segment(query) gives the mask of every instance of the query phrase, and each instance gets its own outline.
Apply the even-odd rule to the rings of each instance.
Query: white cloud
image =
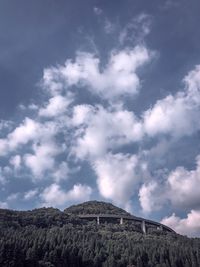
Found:
[[[89,119],[90,119],[94,112],[95,112],[95,108],[93,106],[87,105],[77,105],[73,107],[73,110],[72,123],[74,126],[78,126],[84,123],[85,124],[87,124]]]
[[[136,185],[138,182],[139,178],[137,173],[137,169],[138,161],[136,156],[120,154],[111,155],[113,154],[108,154],[101,159],[96,160],[93,164],[93,168],[96,173],[97,177],[97,183],[100,194],[105,198],[113,201],[118,204],[125,206],[130,199],[133,195],[136,189]]]
[[[3,209],[7,209],[8,207],[8,203],[0,201],[0,208]]]
[[[49,68],[44,69],[42,82],[41,83],[42,87],[49,93],[53,96],[58,95],[60,94],[65,86],[65,84],[63,84],[63,80],[60,78],[62,78],[60,73],[59,68],[53,67]]]
[[[126,49],[119,51],[112,51],[107,65],[100,71],[100,59],[93,55],[93,54],[81,52],[77,53],[75,61],[67,60],[64,66],[60,66],[56,68],[50,68],[45,70],[44,73],[43,82],[46,89],[55,95],[62,91],[64,87],[69,87],[75,85],[79,87],[85,87],[93,93],[98,95],[106,99],[111,99],[127,95],[133,95],[137,93],[140,83],[139,77],[137,76],[136,72],[138,68],[150,60],[152,54],[143,46],[137,46],[133,49]]]
[[[38,189],[31,189],[33,190],[28,190],[30,191],[25,192],[24,197],[25,200],[29,200],[34,198],[37,194],[38,193]]]
[[[28,109],[32,110],[35,111],[33,110],[38,110],[38,106],[36,104],[32,103],[30,105],[29,103]]]
[[[60,95],[57,95],[49,99],[49,103],[47,104],[45,108],[41,108],[39,111],[39,115],[45,117],[54,117],[59,115],[63,115],[66,112],[67,108],[71,102],[72,100],[72,98],[70,97],[64,97]]]
[[[182,136],[192,134],[200,129],[200,124],[199,120],[200,112],[200,66],[197,66],[184,78],[185,88],[182,92],[178,92],[175,96],[170,95],[165,98],[160,100],[150,109],[144,113],[144,123],[143,128],[147,135],[152,136],[168,134],[176,138],[174,140]],[[199,188],[200,178],[200,158],[197,156],[197,169],[189,171],[182,167],[178,167],[173,171],[171,171],[168,175],[163,177],[163,183],[158,183],[154,180],[148,184],[144,184],[140,190],[139,194],[141,207],[142,207],[144,212],[152,212],[162,207],[164,202],[168,202],[174,207],[183,209],[200,207],[200,192]],[[165,140],[159,143],[153,148],[148,151],[143,151],[145,155],[151,158],[159,158],[159,162],[163,157],[170,145],[171,140],[165,141]]]
[[[67,197],[68,201],[73,201],[78,202],[76,201],[80,202],[85,201],[90,199],[90,196],[92,192],[92,190],[90,186],[79,184],[75,184],[72,189],[67,192]]]
[[[174,206],[182,207],[187,208],[185,207],[190,207],[190,208],[199,206],[198,207],[200,208],[200,156],[197,157],[197,166],[195,170],[191,170],[189,171],[187,170],[183,167],[178,167],[168,175],[167,184],[168,196],[171,202]]]
[[[15,148],[19,145],[28,143],[28,142],[36,137],[38,133],[39,125],[38,123],[33,120],[29,118],[25,118],[25,119],[21,125],[17,127],[16,127],[14,131],[8,135],[8,143],[10,148]]]
[[[144,126],[146,131],[148,135],[153,136],[160,134],[170,134],[174,136],[179,136],[192,134],[196,127],[199,127],[197,119],[197,112],[192,107],[186,96],[182,94],[178,94],[177,96],[168,96],[164,99],[160,100],[154,105],[152,109],[147,110],[144,114]]]
[[[101,156],[106,153],[108,149],[115,148],[128,143],[135,142],[141,140],[143,135],[142,126],[137,120],[133,113],[126,110],[119,109],[111,111],[105,109],[101,106],[91,109],[90,107],[82,106],[78,106],[78,109],[75,110],[75,114],[72,120],[80,124],[82,123],[82,126],[78,128],[75,135],[76,137],[74,151],[78,158],[90,157],[94,157]]]
[[[1,132],[6,129],[6,130],[10,128],[12,126],[13,122],[5,120],[0,120],[0,130]]]
[[[4,155],[8,153],[8,149],[9,149],[7,140],[3,139],[0,139],[0,156],[6,156]]]
[[[20,169],[21,165],[21,156],[20,155],[16,155],[12,157],[11,156],[10,163],[12,165],[13,165],[15,170],[16,170]]]
[[[46,170],[51,170],[54,168],[55,158],[58,154],[62,153],[63,151],[62,145],[57,146],[55,142],[55,138],[58,132],[62,131],[63,129],[62,123],[58,122],[55,120],[48,120],[41,123],[35,120],[29,118],[25,118],[25,120],[3,139],[0,139],[0,143],[1,155],[4,156],[10,153],[15,152],[20,148],[17,155],[10,157],[9,162],[14,168],[14,170],[18,170],[24,167],[24,165],[30,169],[36,178],[41,177]],[[34,153],[30,153],[30,149],[32,149]],[[23,150],[20,149],[23,148]]]
[[[145,46],[138,46],[134,48],[111,52],[107,64],[102,66],[102,61],[92,53],[78,53],[74,61],[68,59],[64,66],[45,69],[43,79],[43,85],[47,92],[49,99],[41,106],[34,105],[28,109],[39,110],[34,113],[35,119],[27,118],[4,138],[0,139],[0,154],[5,156],[8,152],[12,153],[8,162],[16,169],[26,166],[32,173],[34,179],[48,177],[53,179],[55,183],[45,189],[41,195],[42,201],[48,205],[62,205],[69,202],[87,200],[92,192],[89,186],[77,184],[66,193],[58,184],[63,179],[67,179],[70,172],[68,162],[61,162],[58,156],[65,152],[65,159],[72,154],[82,160],[88,160],[97,175],[97,186],[102,197],[113,201],[117,204],[123,205],[127,209],[131,209],[131,199],[138,189],[139,183],[144,182],[138,173],[142,166],[138,167],[139,156],[119,153],[114,155],[122,146],[141,142],[146,138],[164,135],[168,134],[177,138],[184,135],[189,135],[200,129],[199,117],[200,113],[200,66],[198,66],[185,77],[185,89],[174,95],[170,95],[156,102],[154,106],[143,113],[141,118],[135,116],[134,112],[126,109],[123,99],[124,95],[133,96],[138,92],[141,83],[137,72],[138,68],[151,59],[151,53]],[[199,195],[200,160],[198,160],[197,169],[189,172],[184,168],[178,168],[173,172],[161,183],[151,180],[143,184],[139,192],[140,203],[144,211],[148,213],[160,208],[166,199],[174,206],[184,206],[188,205],[190,209],[194,206],[199,207],[200,202]],[[80,91],[86,88],[93,93],[111,102],[101,101],[101,105],[72,104],[73,97],[70,92],[80,87]],[[162,145],[151,151],[150,155],[164,153],[168,143]],[[142,22],[144,34],[148,34],[148,24],[144,22],[146,18],[141,16],[137,20]],[[32,190],[25,193],[24,198],[29,199],[35,196],[36,192]],[[5,171],[0,169],[0,182],[5,180]],[[11,174],[11,168],[7,167],[7,173]],[[83,99],[77,98],[79,104]],[[127,39],[128,30],[125,34]]]
[[[199,188],[200,180],[200,155],[197,158],[197,165],[196,169],[189,171],[183,167],[178,167],[173,171],[171,171],[168,175],[164,177],[161,183],[157,182],[159,181],[152,180],[148,183],[142,185],[139,192],[139,197],[140,203],[142,208],[145,213],[149,213],[155,211],[159,209],[167,202],[174,207],[179,209],[184,210],[195,208],[200,208],[200,186]]]
[[[34,154],[27,154],[24,156],[24,160],[25,164],[32,172],[34,176],[34,178],[41,178],[46,170],[53,170],[55,165],[55,156],[59,154],[61,152],[60,151],[56,145],[55,145],[52,140],[51,144],[50,142],[39,144],[36,145],[35,143],[33,146]]]
[[[38,123],[35,121],[29,118],[25,118],[25,119],[19,126],[14,129],[14,131],[8,134],[7,138],[3,139],[0,139],[0,147],[1,155],[5,155],[6,154],[10,151],[14,150],[18,148],[18,146],[26,144],[30,141],[34,139],[38,136],[38,132],[40,128]]]
[[[166,217],[160,222],[170,227],[180,234],[187,235],[190,237],[200,237],[200,223],[199,225],[200,217],[200,211],[198,210],[191,210],[190,213],[188,213],[186,218],[183,218],[183,219],[177,216],[173,213],[170,217]]]
[[[23,104],[20,104],[18,107],[20,110],[25,111],[29,110],[34,111],[38,110],[39,106],[33,103],[31,103],[27,106]]]
[[[200,129],[200,123],[199,119],[200,111],[200,66],[197,66],[194,70],[190,72],[184,79],[186,86],[185,91],[179,92],[174,96],[170,95],[163,99],[157,101],[155,105],[150,109],[144,112],[144,124],[145,132],[150,136],[154,136],[160,134],[170,134],[173,136],[178,137],[186,135],[190,135],[196,131]]]
[[[8,202],[12,202],[17,200],[20,194],[19,193],[18,191],[17,193],[13,193],[8,196],[7,199]]]
[[[158,183],[157,185],[156,181],[152,181],[147,184],[143,184],[140,189],[139,192],[139,198],[140,204],[143,210],[143,212],[147,214],[160,208],[160,203],[161,205],[159,198],[158,198],[156,190],[158,190]]]
[[[200,102],[200,96],[199,98],[200,90],[200,65],[196,65],[194,69],[188,73],[188,74],[184,79],[183,81],[185,82],[188,93],[188,96],[190,97],[191,103],[192,101],[195,106],[195,104],[199,106]]]
[[[57,168],[56,169],[54,173],[53,172],[53,177],[57,183],[62,180],[66,180],[68,178],[70,171],[68,164],[65,162],[61,162]]]
[[[50,206],[59,206],[63,207],[71,202],[80,202],[89,200],[92,192],[92,190],[90,186],[79,184],[75,184],[72,189],[66,192],[62,189],[61,188],[58,184],[54,183],[48,187],[42,192],[41,197],[43,204],[41,205]]]

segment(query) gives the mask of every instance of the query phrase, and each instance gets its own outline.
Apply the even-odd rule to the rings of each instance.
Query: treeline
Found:
[[[41,209],[30,212],[16,212],[5,210],[0,210],[0,266],[3,267],[25,267],[40,267],[44,266],[53,267],[121,267],[175,267],[200,267],[200,238],[192,239],[172,233],[166,233],[154,230],[151,234],[144,235],[139,232],[133,231],[134,227],[126,224],[121,225],[108,223],[98,225],[94,222],[83,221],[74,215],[69,215],[58,210],[54,209]]]
[[[122,209],[113,205],[114,204],[104,202],[96,201],[90,201],[80,204],[71,206],[71,207],[65,209],[64,212],[72,214],[112,214],[124,215],[125,216],[130,215],[129,213]]]
[[[0,227],[11,227],[15,228],[24,227],[29,225],[33,225],[37,227],[43,227],[61,226],[67,223],[71,222],[75,223],[77,219],[77,224],[80,220],[75,216],[62,212],[58,209],[52,208],[39,208],[41,209],[37,209],[30,211],[16,211],[4,209],[0,209]]]

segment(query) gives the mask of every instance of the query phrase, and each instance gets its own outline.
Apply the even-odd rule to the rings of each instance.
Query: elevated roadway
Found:
[[[150,220],[134,216],[119,215],[111,214],[85,214],[81,215],[78,215],[80,219],[96,220],[97,224],[100,224],[102,220],[103,221],[104,221],[112,219],[117,221],[121,224],[123,224],[125,220],[126,221],[139,222],[141,225],[141,229],[143,233],[146,233],[146,229],[147,225],[150,226],[154,226],[158,229],[166,231],[175,233],[175,231],[169,227],[160,223]]]

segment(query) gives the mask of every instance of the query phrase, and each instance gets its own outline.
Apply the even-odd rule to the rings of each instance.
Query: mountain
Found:
[[[133,216],[125,211],[109,203],[93,201],[83,203],[66,208],[63,212],[57,209],[51,208],[43,208],[30,211],[16,211],[0,209],[0,266],[33,267],[45,266],[52,267],[91,267],[155,267],[200,267],[200,239],[196,238],[189,238],[177,234],[170,230],[158,227],[158,223]],[[146,232],[144,233],[141,227],[142,223],[146,225]]]
[[[65,209],[64,212],[70,214],[80,215],[87,214],[108,214],[125,215],[129,215],[131,214],[122,209],[117,207],[110,203],[103,202],[97,201],[89,201],[78,205],[74,205]]]

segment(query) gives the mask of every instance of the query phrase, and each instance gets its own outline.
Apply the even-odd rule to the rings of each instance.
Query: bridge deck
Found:
[[[83,215],[79,215],[79,218],[84,219],[93,219],[102,218],[106,219],[106,218],[120,219],[132,221],[145,222],[146,224],[153,225],[159,227],[161,227],[166,230],[170,232],[174,232],[175,234],[175,231],[169,227],[160,223],[150,220],[134,216],[133,215],[129,216],[122,215],[106,214],[85,214]]]

